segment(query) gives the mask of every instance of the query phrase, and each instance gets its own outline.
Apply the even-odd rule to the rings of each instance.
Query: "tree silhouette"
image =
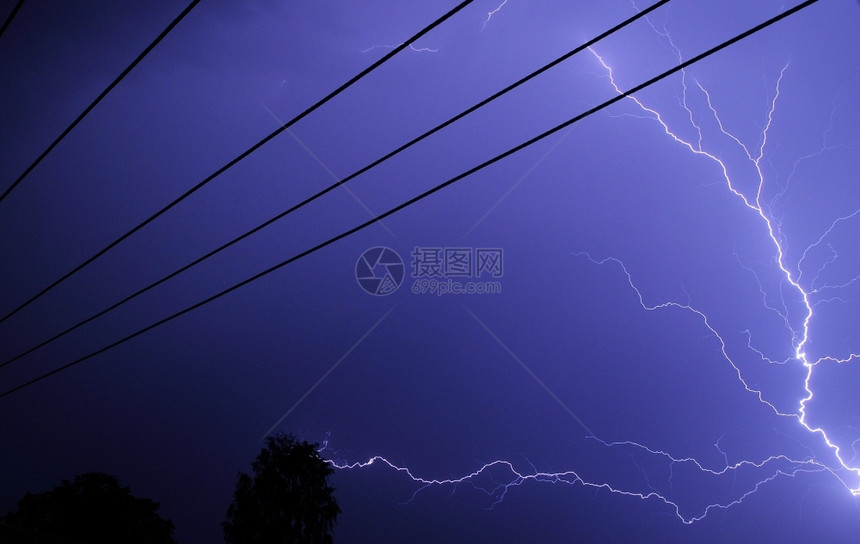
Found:
[[[176,544],[173,534],[174,526],[171,521],[162,519],[157,513],[159,504],[151,500],[136,498],[115,477],[101,473],[94,472],[76,476],[73,481],[64,480],[51,491],[35,494],[27,493],[18,503],[17,509],[1,517],[5,527],[2,533],[4,542],[78,542],[90,544],[104,544],[121,542],[129,544]]]
[[[328,543],[332,542],[331,533],[340,509],[326,480],[335,470],[317,454],[318,444],[310,444],[306,441],[298,442],[294,436],[280,433],[276,436],[267,438],[266,444],[252,465],[253,476],[240,472],[236,486],[234,499],[227,512],[227,518],[223,525],[225,539],[228,544],[249,544]]]

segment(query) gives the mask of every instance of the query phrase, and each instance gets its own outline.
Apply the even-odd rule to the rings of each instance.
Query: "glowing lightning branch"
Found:
[[[694,514],[683,512],[679,503],[671,499],[668,492],[661,492],[648,483],[649,491],[633,491],[604,482],[590,481],[572,470],[557,472],[536,471],[532,465],[530,471],[520,471],[510,461],[496,460],[485,464],[473,472],[457,478],[431,479],[415,475],[408,467],[400,466],[381,456],[375,456],[363,462],[346,463],[334,461],[327,461],[337,469],[363,469],[379,463],[405,476],[419,486],[404,504],[412,502],[419,493],[427,488],[450,486],[453,492],[459,485],[468,485],[486,495],[490,502],[490,508],[503,501],[509,489],[528,482],[575,485],[606,491],[615,494],[645,500],[657,500],[671,507],[678,519],[687,525],[703,519],[714,509],[726,509],[739,504],[766,484],[781,476],[793,477],[800,473],[833,472],[823,464],[809,460],[795,460],[782,455],[770,457],[759,462],[743,461],[717,469],[710,469],[691,458],[675,458],[665,452],[646,448],[634,442],[618,442],[610,443],[594,439],[607,447],[627,446],[645,450],[648,454],[665,459],[669,465],[684,464],[692,465],[714,477],[724,476],[749,467],[768,470],[768,475],[750,485],[737,499],[709,504]],[[497,481],[502,475],[507,481]]]
[[[806,249],[794,267],[788,266],[782,233],[777,222],[765,210],[762,199],[765,182],[762,162],[780,93],[780,86],[789,65],[785,65],[780,72],[767,114],[767,118],[757,147],[750,147],[726,129],[713,104],[709,93],[700,83],[695,84],[707,101],[708,108],[721,133],[739,146],[753,166],[757,175],[755,194],[750,196],[738,189],[729,174],[726,164],[715,155],[703,149],[701,129],[694,119],[693,112],[687,104],[687,74],[682,72],[682,84],[683,92],[680,105],[685,109],[698,135],[698,140],[694,143],[679,137],[656,110],[645,105],[633,95],[627,98],[648,116],[660,124],[665,134],[694,153],[705,157],[714,163],[721,171],[728,190],[743,202],[745,206],[756,213],[761,220],[776,253],[776,263],[785,281],[803,302],[802,323],[799,328],[792,328],[793,358],[805,367],[804,388],[807,396],[799,400],[797,412],[792,414],[782,413],[762,397],[761,391],[751,388],[744,380],[738,367],[727,354],[723,340],[709,324],[705,314],[688,305],[669,302],[654,306],[647,306],[623,264],[619,260],[611,258],[593,262],[601,264],[611,260],[622,266],[631,286],[636,292],[644,309],[651,310],[672,307],[682,308],[696,314],[703,320],[705,325],[719,340],[723,355],[736,371],[739,379],[746,390],[756,394],[759,400],[774,410],[778,415],[795,417],[807,431],[819,435],[832,451],[842,469],[860,477],[860,467],[850,465],[843,457],[841,448],[830,439],[824,428],[812,426],[808,421],[806,408],[814,395],[810,385],[814,369],[820,363],[826,361],[844,363],[860,358],[860,354],[852,353],[846,357],[824,356],[811,362],[805,350],[808,343],[814,305],[810,297],[825,288],[805,288],[800,282],[800,266],[810,250],[823,242],[838,224],[860,215],[860,209],[848,215],[836,219],[815,242]],[[619,94],[623,91],[616,83],[612,69],[596,51],[590,48],[591,52],[607,73],[612,86]],[[853,486],[839,478],[854,495],[860,495],[860,485]],[[859,276],[839,286],[826,286],[830,288],[846,287],[860,278]],[[680,53],[670,39],[669,44],[680,60]],[[787,308],[784,313],[779,312],[788,323]],[[759,350],[753,351],[765,358]],[[667,33],[657,33],[667,38]],[[765,293],[759,282],[760,290]]]
[[[482,26],[481,31],[482,32],[493,17],[495,15],[504,7],[508,0],[503,0],[496,8],[489,12],[488,11],[487,17]]]
[[[529,470],[519,470],[511,461],[495,460],[460,478],[438,479],[426,478],[381,456],[375,456],[363,462],[328,461],[338,469],[360,469],[380,464],[402,474],[416,484],[417,488],[408,502],[424,489],[437,486],[455,488],[466,484],[486,494],[492,506],[503,500],[509,489],[529,482],[578,485],[638,499],[658,501],[670,507],[683,523],[690,524],[703,519],[712,511],[731,508],[779,477],[793,477],[803,473],[826,473],[832,475],[853,495],[860,496],[860,468],[857,464],[859,439],[844,447],[837,446],[825,429],[809,423],[807,409],[814,396],[811,383],[815,368],[822,363],[845,364],[860,358],[860,354],[825,355],[813,360],[807,353],[815,307],[830,300],[817,297],[824,291],[837,291],[860,281],[860,275],[838,285],[819,285],[821,272],[838,257],[830,246],[830,258],[804,278],[804,265],[811,251],[826,244],[829,236],[843,224],[860,219],[860,209],[835,219],[801,254],[796,263],[789,264],[781,224],[772,214],[773,203],[786,192],[784,185],[771,202],[763,203],[766,177],[762,165],[788,65],[780,70],[759,138],[755,145],[749,145],[726,128],[708,91],[700,84],[690,85],[686,72],[681,72],[681,95],[678,100],[695,138],[683,138],[672,128],[660,113],[634,96],[626,97],[641,113],[627,115],[656,122],[669,139],[716,166],[728,191],[759,219],[775,253],[774,262],[785,287],[802,302],[799,314],[793,316],[782,292],[782,307],[769,303],[767,291],[756,273],[739,261],[755,277],[765,308],[778,314],[783,320],[790,338],[791,357],[777,361],[753,346],[752,334],[747,330],[747,347],[763,364],[800,365],[804,370],[804,394],[793,411],[782,410],[769,400],[761,389],[751,386],[729,353],[726,343],[705,312],[690,304],[669,301],[650,305],[624,263],[615,257],[596,259],[584,252],[575,253],[598,265],[618,266],[645,311],[682,311],[694,316],[714,338],[724,360],[731,366],[740,385],[777,416],[793,419],[812,435],[819,438],[836,459],[827,463],[810,456],[802,460],[779,454],[756,460],[745,459],[732,464],[717,440],[714,445],[724,461],[723,466],[711,467],[691,457],[681,457],[632,441],[607,441],[590,437],[600,447],[616,450],[623,449],[637,455],[631,459],[642,477],[641,489],[588,479],[573,470],[558,472],[539,471],[529,463]],[[741,485],[733,498],[716,500],[700,508],[682,506],[672,490],[672,477],[682,468],[712,479],[735,478],[742,472],[754,471],[754,482]],[[753,188],[744,190],[733,179],[725,162],[714,152],[705,149],[702,125],[688,103],[688,92],[700,92],[707,105],[707,116],[718,126],[718,134],[740,150],[755,172]],[[644,457],[656,463],[664,463],[669,475],[668,485],[655,481],[638,462]],[[622,93],[611,67],[594,49],[588,49],[606,73],[615,92]],[[680,62],[682,55],[666,30],[660,30],[649,21],[653,30]],[[826,133],[820,150],[797,161],[820,155],[827,149]],[[506,0],[488,15],[483,27],[505,5]],[[842,450],[854,451],[849,460]]]
[[[365,49],[361,50],[361,53],[367,53],[376,49],[394,49],[400,45],[393,45],[383,44],[381,45],[374,45]],[[419,48],[414,46],[415,45],[410,44],[409,47],[411,51],[422,53],[435,53],[439,51],[439,49],[428,48],[426,47]]]

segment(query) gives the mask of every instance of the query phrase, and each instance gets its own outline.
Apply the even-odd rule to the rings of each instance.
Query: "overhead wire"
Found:
[[[357,177],[450,125],[504,95],[580,52],[585,50],[672,0],[660,0],[652,5],[548,63],[506,87],[420,135],[320,191],[267,220],[259,225],[225,243],[173,272],[127,296],[118,302],[96,313],[33,347],[26,350],[0,364],[1,368],[35,351],[115,309],[235,244],[318,199],[331,191]]]
[[[53,150],[129,73],[175,28],[193,9],[201,0],[193,0],[179,15],[175,17],[167,27],[131,62],[65,129],[16,179],[11,185],[0,194],[0,203],[4,200]]]
[[[626,98],[756,33],[818,2],[820,0],[807,0],[799,4],[659,74],[625,91],[619,93],[614,97],[575,116],[506,151],[471,168],[392,208],[383,213],[291,257],[184,309],[176,312],[99,349],[0,393],[0,398],[10,395],[54,375],[77,365],[209,303],[281,268],[366,228],[461,180],[526,148],[565,128]]]
[[[0,26],[0,38],[10,25],[12,21],[15,17],[17,13],[25,2],[25,0],[19,0],[13,8],[10,13],[7,17],[2,26]]]
[[[174,207],[277,136],[351,86],[383,64],[414,42],[441,24],[475,0],[465,0],[428,25],[385,55],[296,116],[291,119],[225,164],[214,172],[137,225],[129,230],[89,258],[26,300],[0,319],[0,323],[5,321],[76,273],[96,260],[153,221]]]

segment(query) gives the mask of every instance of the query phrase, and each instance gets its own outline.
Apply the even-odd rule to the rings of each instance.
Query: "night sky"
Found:
[[[218,542],[238,470],[248,470],[267,433],[282,431],[321,445],[322,455],[340,467],[331,479],[342,510],[334,534],[337,542],[852,542],[860,532],[860,234],[860,4],[852,0],[824,0],[727,49],[381,221],[134,339],[0,400],[0,512],[9,511],[26,491],[41,492],[85,471],[115,474],[137,496],[158,500],[180,543]],[[0,205],[0,315],[13,309],[452,8],[456,2],[203,0]],[[558,2],[478,0],[48,294],[0,324],[0,358],[8,360],[308,197],[648,6],[638,1]],[[105,316],[0,369],[2,392],[103,347],[350,228],[795,5],[780,1],[677,0],[317,201]],[[186,6],[183,2],[27,1],[0,39],[0,193],[7,188],[54,139]],[[400,284],[392,293],[368,294],[356,271]],[[481,292],[438,294],[455,286]],[[17,2],[2,1],[0,21]]]

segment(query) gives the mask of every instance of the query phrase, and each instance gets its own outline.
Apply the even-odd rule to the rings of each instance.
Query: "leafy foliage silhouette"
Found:
[[[119,542],[130,544],[175,544],[173,522],[160,517],[157,513],[159,506],[157,502],[132,496],[129,488],[124,486],[112,475],[96,472],[76,476],[72,481],[64,480],[51,491],[36,494],[28,493],[18,501],[17,509],[2,517],[4,542],[78,542],[90,544],[113,544]]]
[[[227,544],[244,544],[332,543],[331,533],[340,509],[333,495],[334,489],[328,485],[328,477],[335,471],[318,453],[319,446],[305,441],[300,442],[292,435],[280,433],[267,439],[266,444],[252,465],[253,476],[239,472],[233,503],[229,506],[223,528]]]

